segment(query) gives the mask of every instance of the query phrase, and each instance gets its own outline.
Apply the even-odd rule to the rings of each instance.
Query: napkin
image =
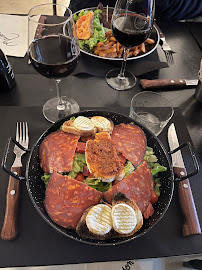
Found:
[[[80,62],[78,66],[73,73],[74,76],[83,77],[93,76],[100,77],[104,77],[109,70],[116,68],[121,68],[121,65],[122,61],[116,60],[106,60],[97,58],[93,56],[85,55],[87,54],[82,53],[80,60]],[[151,56],[147,56],[147,57],[135,60],[127,60],[126,67],[127,70],[131,72],[136,76],[139,76],[152,71],[158,70],[162,68],[168,68],[168,63],[159,61],[157,53],[153,53],[153,55]]]
[[[14,15],[0,14],[0,26],[1,24],[0,33],[0,47],[6,56],[24,57],[26,53],[28,45],[28,17],[26,16],[18,16]]]

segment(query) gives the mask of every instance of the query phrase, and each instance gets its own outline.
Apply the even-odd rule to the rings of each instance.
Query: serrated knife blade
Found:
[[[182,226],[182,230],[183,236],[187,236],[195,234],[200,234],[201,230],[197,213],[192,193],[191,187],[189,181],[188,177],[187,179],[182,181],[178,181],[178,192],[179,200],[181,208],[184,218],[184,222]],[[183,159],[182,155],[181,151],[181,149],[171,155],[173,167],[174,174],[179,178],[183,176],[187,175],[187,173]],[[173,123],[169,126],[168,131],[168,141],[171,152],[172,151],[179,147],[179,143],[174,123]]]

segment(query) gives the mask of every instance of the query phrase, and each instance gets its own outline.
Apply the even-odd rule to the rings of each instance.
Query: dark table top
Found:
[[[176,207],[177,199],[174,193],[171,206],[162,220],[153,230],[144,236],[142,240],[133,241],[125,245],[113,248],[113,253],[108,247],[94,248],[78,243],[55,232],[40,218],[29,201],[25,186],[23,186],[22,195],[26,200],[21,202],[21,207],[27,214],[31,213],[36,222],[33,227],[32,220],[27,217],[27,223],[20,212],[20,236],[11,242],[0,241],[0,249],[5,251],[0,256],[0,266],[44,265],[51,264],[61,264],[131,259],[140,258],[159,257],[198,253],[202,253],[201,236],[194,236],[187,238],[182,238],[180,220],[179,207]],[[167,41],[175,52],[173,64],[166,68],[150,72],[139,76],[136,86],[130,90],[120,92],[114,90],[108,86],[103,77],[75,76],[71,75],[61,81],[62,94],[75,98],[81,107],[98,107],[122,112],[127,114],[131,99],[136,93],[143,91],[139,83],[139,78],[154,79],[160,78],[165,79],[196,79],[198,72],[202,53],[197,41],[192,33],[191,28],[184,23],[176,23],[164,24],[159,24],[166,36]],[[12,123],[19,117],[23,118],[34,112],[39,119],[42,131],[50,125],[43,117],[40,108],[50,98],[56,95],[54,82],[41,76],[35,72],[31,65],[27,64],[28,58],[17,58],[9,57],[16,78],[17,86],[12,92],[0,93],[0,110],[3,115],[8,114],[7,118],[1,117],[1,125],[6,121]],[[179,107],[181,111],[176,114],[174,120],[178,123],[177,127],[181,140],[192,140],[198,159],[202,160],[202,120],[202,106],[194,97],[195,87],[187,89],[164,90],[158,91],[170,101],[174,107]],[[200,221],[202,225],[202,218],[200,198],[200,190],[202,186],[199,179],[200,173],[191,183]],[[145,58],[132,62],[128,66],[140,64],[147,61],[167,61],[159,45],[156,52]],[[4,125],[6,132],[1,134],[0,150],[4,147],[3,143],[9,134],[14,132],[14,128]],[[47,249],[43,255],[38,253],[33,257],[41,238],[42,247]],[[38,120],[33,115],[32,132],[36,137],[40,134],[35,133],[34,126],[38,124]],[[29,250],[29,243],[31,244],[33,235],[35,236],[34,249]],[[6,190],[3,190],[1,196],[4,206]],[[1,176],[7,181],[8,176],[1,172]],[[161,139],[166,143],[166,132]],[[163,241],[159,240],[159,230],[160,230]],[[3,223],[3,213],[0,217],[0,223]],[[69,252],[65,258],[64,248]],[[81,252],[88,249],[89,255]],[[83,254],[78,257],[77,250]],[[11,256],[18,250],[16,257]],[[25,226],[29,227],[31,231],[26,230]],[[175,219],[173,224],[168,222]],[[55,253],[58,248],[60,252]],[[133,252],[138,248],[138,252]],[[95,256],[98,251],[99,256]],[[26,233],[22,234],[25,229]],[[8,252],[9,256],[5,257]],[[102,252],[104,248],[106,252]]]

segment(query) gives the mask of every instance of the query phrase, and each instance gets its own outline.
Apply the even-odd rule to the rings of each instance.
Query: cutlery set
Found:
[[[6,207],[4,221],[1,233],[1,238],[5,240],[10,240],[14,239],[17,235],[18,231],[17,226],[18,214],[18,210],[20,191],[20,181],[11,176],[9,178],[7,193],[6,202]],[[27,122],[17,122],[16,131],[16,141],[22,146],[27,149],[29,143],[28,126]],[[21,158],[22,156],[25,152],[16,145],[15,144],[13,151],[14,152],[16,156],[13,164],[11,168],[11,171],[15,174],[19,176],[21,175],[22,165]]]

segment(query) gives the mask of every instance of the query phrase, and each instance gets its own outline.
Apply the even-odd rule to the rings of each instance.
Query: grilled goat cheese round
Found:
[[[137,224],[137,219],[136,214],[133,208],[127,204],[121,203],[113,206],[112,211],[112,219],[113,227],[115,231],[121,234],[127,234],[132,232],[135,228]]]
[[[88,118],[83,116],[78,116],[74,121],[73,123],[74,127],[80,130],[87,131],[92,130],[96,127],[95,126],[92,121]]]
[[[93,206],[89,211],[86,217],[86,224],[90,232],[91,232],[97,235],[104,235],[108,233],[112,228],[111,209],[110,207],[104,204],[100,204]]]
[[[98,129],[99,132],[106,131],[108,132],[109,131],[112,129],[111,123],[107,118],[100,116],[95,116],[91,118],[91,120]]]

